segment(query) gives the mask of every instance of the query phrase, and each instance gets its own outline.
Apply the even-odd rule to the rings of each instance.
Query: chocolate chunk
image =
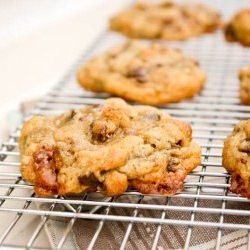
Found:
[[[147,78],[146,79],[147,73],[147,72],[145,68],[141,67],[137,67],[130,69],[127,73],[127,77],[135,78],[137,81],[141,83],[146,82]]]
[[[54,158],[54,150],[52,149],[41,149],[41,150],[35,153],[33,157],[34,157],[34,166],[36,169],[36,179],[35,181],[37,186],[40,188],[48,191],[48,193],[57,193],[57,172],[58,172],[55,168],[56,166]]]

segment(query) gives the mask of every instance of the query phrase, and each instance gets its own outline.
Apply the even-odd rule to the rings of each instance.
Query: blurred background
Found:
[[[64,0],[58,0],[54,1],[48,0],[10,0],[6,1],[0,1],[0,117],[1,121],[0,128],[0,142],[7,136],[8,132],[14,128],[20,119],[19,106],[23,101],[32,100],[42,95],[55,84],[76,59],[82,51],[86,49],[100,32],[106,28],[107,23],[107,19],[110,15],[124,6],[128,1],[96,0],[76,0],[72,1]]]

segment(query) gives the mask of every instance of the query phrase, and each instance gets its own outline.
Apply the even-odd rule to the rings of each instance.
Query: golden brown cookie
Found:
[[[231,186],[230,190],[235,193],[239,194],[248,198],[250,198],[250,119],[243,121],[239,122],[235,127],[231,135],[227,137],[224,143],[223,154],[223,165],[231,175]]]
[[[112,30],[121,32],[126,35],[133,38],[147,38],[152,39],[156,38],[170,40],[183,40],[200,35],[203,33],[212,32],[216,30],[220,25],[220,16],[217,10],[202,4],[196,4],[192,3],[182,4],[174,3],[170,1],[164,1],[163,3],[157,4],[137,3],[131,8],[122,12],[115,16],[110,21],[110,27]]]
[[[154,43],[147,46],[140,42],[131,40],[124,44],[109,50],[101,55],[95,57],[85,64],[79,71],[77,75],[78,81],[82,86],[88,90],[99,92],[106,92],[123,98],[129,100],[147,104],[160,104],[177,102],[183,99],[192,97],[200,91],[204,84],[206,78],[204,73],[199,66],[197,61],[184,55],[181,51],[164,47]]]
[[[237,41],[246,46],[250,46],[250,8],[246,9],[244,9],[239,11],[226,26],[225,29],[225,36],[228,41]]]
[[[246,105],[250,105],[250,66],[249,66],[240,70],[239,76],[240,84],[240,95],[241,103]]]
[[[47,117],[35,116],[25,123],[22,129],[19,143],[21,155],[21,171],[23,178],[34,185],[35,192],[39,195],[70,194],[99,190],[103,193],[110,196],[119,195],[125,192],[129,187],[146,194],[158,194],[171,195],[183,188],[183,183],[187,174],[200,164],[201,158],[201,149],[192,139],[192,131],[190,126],[169,116],[158,109],[148,106],[131,106],[121,99],[114,98],[106,100],[103,104],[89,106],[79,110],[74,110],[56,117]]]

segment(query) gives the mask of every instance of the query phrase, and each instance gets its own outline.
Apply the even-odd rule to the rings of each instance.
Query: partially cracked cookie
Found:
[[[169,116],[158,109],[148,106],[132,106],[120,99],[113,98],[106,100],[103,104],[89,106],[79,110],[74,110],[55,117],[49,117],[35,116],[25,123],[22,129],[19,143],[21,155],[21,171],[23,178],[34,185],[35,192],[39,195],[76,194],[88,191],[100,191],[108,196],[121,195],[129,188],[135,189],[142,193],[171,195],[183,188],[183,183],[187,174],[200,164],[201,158],[201,149],[192,139],[192,131],[190,126]]]
[[[223,154],[223,165],[231,175],[231,186],[230,190],[235,193],[246,197],[250,199],[250,119],[243,121],[239,122],[235,127],[231,135],[227,137],[224,143]]]
[[[240,95],[241,103],[245,105],[250,105],[250,66],[249,66],[240,70],[239,76],[240,84]]]
[[[175,3],[171,1],[164,1],[160,4],[138,3],[131,8],[122,12],[115,16],[110,21],[110,28],[115,31],[119,31],[129,37],[136,38],[160,39],[173,40],[182,40],[201,35],[201,34],[215,31],[220,25],[220,16],[218,11],[211,7],[201,4],[187,3],[185,4]]]
[[[206,77],[196,60],[184,55],[181,51],[165,47],[155,43],[148,45],[133,40],[109,50],[104,53],[93,58],[84,65],[79,71],[77,75],[78,81],[85,89],[97,92],[106,92],[112,95],[118,96],[128,100],[148,104],[160,104],[176,102],[180,101],[186,98],[190,98],[199,92],[205,83]]]
[[[228,41],[237,41],[241,43],[242,45],[246,46],[250,46],[250,8],[241,10],[238,13],[237,12],[230,22],[226,25],[225,30],[225,36]]]

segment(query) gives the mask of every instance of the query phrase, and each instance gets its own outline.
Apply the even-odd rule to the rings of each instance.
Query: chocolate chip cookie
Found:
[[[158,109],[148,106],[131,106],[121,99],[114,98],[105,100],[103,104],[89,106],[79,110],[74,110],[55,117],[48,117],[36,116],[27,121],[23,126],[19,143],[21,155],[21,171],[23,178],[34,185],[35,192],[39,195],[74,194],[98,190],[109,196],[121,195],[129,188],[135,189],[142,193],[171,195],[183,188],[183,183],[187,174],[200,164],[201,158],[201,149],[192,139],[192,131],[190,126],[169,116]]]
[[[250,198],[250,119],[243,121],[239,122],[235,127],[231,135],[227,137],[224,143],[223,154],[223,165],[231,175],[231,186],[230,190],[235,193],[239,194],[248,198]]]
[[[250,105],[250,66],[249,66],[240,70],[239,76],[240,82],[240,95],[241,103],[246,105]]]
[[[200,35],[204,33],[215,31],[220,25],[220,16],[217,10],[216,10],[211,7],[201,4],[188,3],[184,4],[174,3],[170,1],[164,1],[159,4],[137,3],[131,8],[122,12],[115,16],[110,21],[110,28],[115,31],[118,31],[132,38],[162,39],[171,40],[183,40]]]
[[[246,46],[250,46],[250,8],[246,9],[244,9],[239,11],[226,26],[225,29],[225,36],[228,41],[237,41],[241,43],[242,45]]]
[[[183,99],[192,97],[200,91],[204,84],[206,78],[197,61],[189,57],[184,55],[181,51],[164,47],[158,44],[154,43],[147,45],[137,41],[131,40],[117,47],[111,49],[101,55],[95,57],[86,63],[79,71],[77,75],[78,81],[85,89],[97,92],[106,92],[123,98],[129,100],[147,104],[160,104],[177,102]]]

